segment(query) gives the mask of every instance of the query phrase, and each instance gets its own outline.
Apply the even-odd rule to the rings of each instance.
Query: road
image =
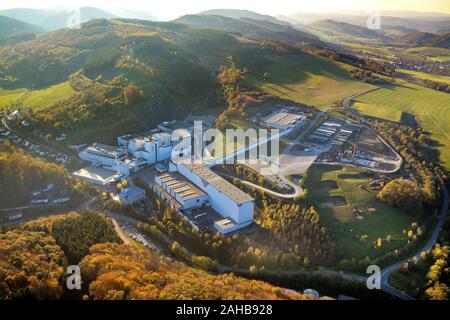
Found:
[[[397,296],[406,300],[415,299],[398,290],[389,284],[389,278],[391,274],[401,268],[403,264],[415,258],[419,260],[423,258],[419,255],[423,252],[429,251],[434,245],[438,238],[446,219],[449,207],[449,196],[447,187],[444,186],[443,202],[438,219],[437,223],[435,225],[430,237],[422,248],[414,255],[409,258],[405,259],[385,268],[381,274],[381,281],[382,289]]]
[[[131,246],[133,245],[130,239],[125,235],[123,231],[120,227],[116,220],[114,218],[110,217],[114,226],[114,228],[116,232],[125,244]]]
[[[239,179],[241,183],[245,184],[275,196],[286,199],[292,199],[297,197],[302,194],[303,191],[301,187],[293,183],[281,175],[280,178],[284,180],[283,181],[294,189],[294,193],[286,194],[277,192],[248,181]],[[233,179],[238,178],[233,176],[226,173],[215,171],[217,174]]]
[[[348,98],[347,98],[342,102],[344,107],[347,108],[349,108],[352,101],[353,100],[359,96],[369,92],[375,91],[380,89],[380,87],[376,87],[376,88],[369,89],[358,93]]]

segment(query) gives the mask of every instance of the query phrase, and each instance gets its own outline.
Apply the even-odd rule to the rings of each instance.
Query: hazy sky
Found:
[[[200,11],[217,8],[246,9],[273,15],[286,14],[290,14],[303,11],[318,11],[365,10],[369,11],[377,8],[381,10],[406,10],[450,13],[450,0],[155,0],[78,0],[74,1],[60,0],[16,0],[12,1],[0,0],[0,9],[24,7],[35,8],[46,8],[66,6],[92,6],[104,8],[117,7],[141,11],[146,11],[163,18],[175,18],[181,15],[189,13],[196,13]]]

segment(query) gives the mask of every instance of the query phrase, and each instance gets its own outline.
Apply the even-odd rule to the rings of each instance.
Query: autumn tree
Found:
[[[0,299],[56,299],[61,298],[63,291],[61,284],[61,279],[64,273],[65,258],[63,252],[57,244],[53,237],[43,232],[39,232],[18,230],[14,230],[4,233],[0,233]]]
[[[136,248],[131,246],[109,243],[94,245],[90,250],[90,254],[80,262],[83,278],[89,286],[89,294],[92,299],[190,299],[198,300],[207,299],[215,300],[230,299],[308,299],[304,296],[293,292],[288,292],[261,281],[242,279],[231,274],[213,275],[201,270],[188,267],[183,264],[171,261],[150,251]]]
[[[143,97],[143,92],[138,89],[135,85],[131,84],[128,84],[124,89],[124,104],[127,106],[131,106],[135,104],[139,99]]]
[[[412,215],[417,215],[421,213],[422,209],[422,203],[423,195],[422,191],[415,181],[403,179],[395,179],[386,184],[380,192],[378,193],[377,198],[386,203],[404,210]]]

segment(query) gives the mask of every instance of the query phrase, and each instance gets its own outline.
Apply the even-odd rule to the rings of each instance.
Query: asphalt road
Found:
[[[415,258],[419,260],[423,258],[420,255],[420,254],[429,250],[433,247],[438,238],[441,231],[447,215],[449,207],[449,196],[447,187],[444,186],[444,190],[443,201],[440,212],[439,216],[438,221],[435,225],[430,237],[422,248],[414,255],[409,258],[405,259],[385,268],[381,274],[381,284],[383,290],[397,296],[402,299],[409,300],[413,300],[414,298],[400,291],[392,286],[389,282],[389,278],[392,273],[401,268],[403,264]]]
[[[241,183],[245,184],[275,196],[282,198],[288,199],[292,199],[297,197],[301,195],[303,191],[301,187],[291,182],[287,179],[281,176],[280,177],[282,180],[294,189],[294,193],[287,193],[289,194],[281,193],[277,192],[248,181],[239,179]],[[217,174],[233,179],[237,178],[237,177],[230,175],[226,173],[216,171]]]

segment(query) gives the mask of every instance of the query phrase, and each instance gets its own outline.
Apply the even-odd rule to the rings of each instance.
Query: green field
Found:
[[[328,108],[331,104],[337,100],[343,99],[365,90],[372,88],[372,85],[359,82],[351,79],[348,72],[355,68],[350,66],[332,61],[324,58],[309,55],[299,54],[301,55],[281,56],[267,56],[274,63],[268,64],[267,68],[259,73],[253,73],[247,77],[246,81],[250,84],[258,87],[265,91],[281,98],[292,100],[298,102],[316,106],[322,109]],[[270,76],[266,81],[262,79],[263,72],[269,72]]]
[[[48,88],[34,91],[22,102],[22,107],[37,109],[50,105],[54,103],[68,98],[77,92],[71,87],[69,81],[61,83]]]
[[[417,47],[413,48],[409,48],[404,51],[406,53],[415,54],[419,55],[424,56],[433,61],[440,62],[449,62],[450,60],[450,49],[445,48],[433,47]]]
[[[368,116],[380,118],[396,122],[399,122],[401,119],[402,112],[398,110],[394,109],[384,108],[374,108],[373,105],[363,102],[357,101],[353,102],[353,103],[352,107],[360,113]]]
[[[441,159],[448,169],[450,166],[450,134],[448,125],[450,122],[450,95],[446,93],[402,82],[399,85],[383,88],[359,96],[354,104],[359,111],[365,114],[389,120],[394,120],[392,115],[396,112],[407,112],[413,114],[419,122],[423,128],[431,133],[433,138],[439,143],[439,149],[441,153]]]
[[[2,109],[6,107],[13,102],[20,98],[25,91],[24,89],[13,90],[9,90],[1,89],[0,87],[0,109]]]
[[[349,49],[355,51],[362,52],[367,54],[380,55],[384,56],[386,58],[392,58],[399,57],[406,60],[418,62],[423,62],[426,60],[423,56],[407,52],[407,51],[400,52],[385,46],[367,45],[351,43],[345,43],[344,45]]]
[[[450,85],[450,77],[444,76],[436,75],[420,72],[415,71],[398,69],[397,72],[415,77],[415,78],[425,80],[430,80],[436,82],[443,83],[449,85]]]
[[[303,185],[309,192],[306,200],[311,202],[319,211],[322,223],[330,232],[336,244],[337,255],[341,259],[362,259],[366,257],[375,258],[402,246],[407,243],[407,237],[403,234],[403,230],[408,228],[414,220],[399,210],[384,204],[376,199],[376,192],[366,190],[369,179],[364,173],[355,169],[338,166],[322,165],[314,165],[307,171]],[[381,248],[374,248],[374,242],[379,238],[383,239]],[[353,209],[360,210],[359,219]],[[368,235],[367,240],[361,240],[362,235]],[[392,237],[391,241],[384,241],[388,235]]]

